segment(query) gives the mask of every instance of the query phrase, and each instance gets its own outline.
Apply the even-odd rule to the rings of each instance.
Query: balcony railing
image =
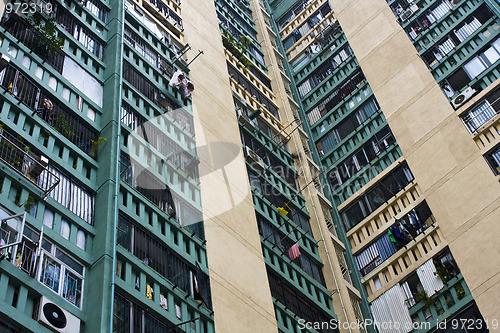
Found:
[[[489,102],[485,100],[472,110],[463,115],[462,119],[464,123],[472,134],[476,134],[479,133],[479,129],[490,120],[500,113],[500,104],[495,101],[490,104]]]
[[[92,146],[91,140],[97,140],[99,133],[73,115],[73,112],[68,111],[55,101],[51,101],[51,97],[26,76],[12,65],[9,65],[0,76],[0,86],[31,110],[33,115],[37,114],[38,116],[68,139],[87,153],[89,153],[87,148]]]
[[[450,317],[450,314],[454,314],[461,310],[466,305],[473,300],[471,293],[464,280],[462,274],[459,274],[449,281],[448,281],[442,289],[427,300],[422,300],[409,309],[410,315],[414,322],[429,322],[433,325]]]
[[[30,153],[28,148],[26,147],[21,148],[22,144],[10,134],[3,131],[0,131],[0,160],[9,166],[36,186],[41,189],[43,193],[43,198],[47,195],[59,184],[60,180],[55,174],[47,169],[48,161],[45,157],[38,157],[35,155]]]
[[[183,29],[182,20],[176,13],[160,0],[149,0],[150,3],[155,6],[158,11],[173,25],[180,29],[182,31]]]
[[[51,49],[48,45],[40,43],[41,38],[41,34],[33,30],[27,22],[16,14],[10,14],[9,16],[4,18],[1,25],[14,37],[21,43],[29,48],[37,55],[60,73],[62,73],[65,56],[64,52],[58,48]]]

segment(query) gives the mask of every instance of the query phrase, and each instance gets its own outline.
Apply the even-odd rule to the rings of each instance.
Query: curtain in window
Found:
[[[384,233],[383,235],[376,240],[375,244],[376,244],[381,257],[381,260],[384,261],[397,252],[398,249],[396,247],[390,240],[388,233]]]
[[[339,143],[338,136],[335,129],[331,131],[320,141],[322,147],[325,154],[332,150],[335,146]]]
[[[48,170],[56,175],[60,180],[60,182],[48,195],[91,225],[93,221],[94,197],[59,171],[51,166],[48,166]],[[41,179],[39,180],[42,182],[45,180]]]
[[[367,248],[355,256],[356,261],[359,269],[361,271],[371,263],[375,261],[375,259],[379,258],[380,254],[375,243],[373,243]]]
[[[307,79],[307,80],[297,87],[301,96],[302,97],[303,97],[312,90],[312,88],[309,79]]]
[[[387,331],[382,327],[386,327],[388,323],[393,323],[391,333],[406,333],[411,331],[413,323],[408,310],[405,304],[406,297],[401,286],[397,284],[372,302],[371,307],[375,323],[381,332]]]
[[[455,34],[461,42],[462,42],[478,29],[482,26],[480,22],[475,16],[473,20],[473,21],[469,23],[465,23],[460,29],[454,31]]]
[[[449,37],[446,40],[438,46],[439,49],[443,56],[444,55],[445,55],[452,51],[456,46],[456,45],[453,40]]]
[[[442,1],[442,3],[435,8],[435,9],[431,11],[432,15],[434,18],[434,20],[430,21],[433,22],[438,20],[447,13],[449,12],[452,7],[452,5],[447,1]]]
[[[422,285],[428,296],[434,295],[437,291],[441,290],[444,286],[444,285],[440,277],[436,273],[436,268],[434,264],[432,258],[425,263],[421,266],[417,268],[417,274]]]
[[[487,67],[485,65],[481,60],[479,56],[474,57],[474,58],[464,65],[464,69],[470,78],[473,79],[483,72]]]

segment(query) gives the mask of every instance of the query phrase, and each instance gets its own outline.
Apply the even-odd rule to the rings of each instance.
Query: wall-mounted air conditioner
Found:
[[[64,310],[44,296],[42,296],[39,300],[35,306],[34,311],[35,320],[36,320],[53,331],[55,332],[68,333],[80,333],[80,319],[68,312],[69,311]]]
[[[3,54],[2,54],[0,58],[0,71],[4,70],[6,68],[10,61],[10,58],[7,56]]]
[[[400,18],[403,22],[409,19],[419,8],[417,5],[414,4],[411,6],[400,15]]]
[[[262,159],[258,154],[248,147],[245,147],[245,154],[249,162],[254,168],[259,169],[263,171],[265,170],[265,165]]]
[[[476,90],[470,87],[469,87],[461,93],[452,100],[452,104],[455,109],[456,109],[459,107],[472,97],[476,91]]]
[[[49,161],[45,156],[40,156],[39,158],[35,156],[35,160],[39,163],[33,162],[30,166],[28,172],[32,177],[37,178],[45,169],[48,165]]]
[[[238,111],[238,120],[242,122],[244,126],[248,128],[252,128],[256,126],[255,125],[247,115],[240,109]]]

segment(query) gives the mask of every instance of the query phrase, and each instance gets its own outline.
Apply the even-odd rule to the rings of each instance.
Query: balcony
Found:
[[[471,134],[478,134],[483,126],[488,123],[491,119],[495,118],[500,111],[500,108],[497,104],[497,100],[491,101],[485,100],[465,114],[461,116],[462,120]]]
[[[40,43],[43,39],[40,33],[35,30],[22,18],[15,14],[11,14],[7,18],[3,20],[1,25],[14,37],[21,43],[28,47],[44,61],[45,61],[58,72],[62,73],[65,55],[61,49],[56,47],[51,47],[46,44]]]
[[[409,309],[410,315],[414,323],[420,322],[422,323],[427,322],[431,323],[431,327],[421,325],[426,329],[418,329],[413,332],[423,332],[430,331],[437,322],[440,322],[454,315],[464,308],[469,303],[473,300],[470,290],[469,290],[461,273],[459,273],[445,284],[445,286],[438,292],[432,296],[415,304],[414,306]]]
[[[81,149],[91,156],[95,157],[89,149],[94,145],[92,144],[98,141],[98,133],[93,129],[74,116],[74,112],[67,110],[53,98],[25,75],[12,65],[9,65],[0,76],[0,86],[14,98],[31,110],[33,116],[36,114],[44,121]]]
[[[46,197],[60,182],[60,178],[52,172],[48,170],[48,159],[42,156],[37,156],[29,151],[29,147],[23,145],[9,133],[0,130],[0,160],[6,164],[36,186],[42,191],[42,197]]]

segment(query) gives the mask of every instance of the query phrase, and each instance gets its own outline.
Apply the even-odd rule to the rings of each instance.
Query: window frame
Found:
[[[37,281],[77,308],[82,309],[82,307],[84,296],[85,274],[85,266],[53,244],[45,240],[43,241],[50,247],[50,251],[46,246],[42,246],[41,253],[38,262],[38,266],[36,276]],[[57,291],[52,288],[44,282],[44,266],[47,258],[59,266],[59,271]],[[75,303],[67,298],[68,292],[65,297],[64,289],[65,281],[67,278],[67,271],[81,280],[79,299],[75,299]],[[61,259],[57,258],[57,251],[63,253],[82,267],[82,273],[77,272]]]

